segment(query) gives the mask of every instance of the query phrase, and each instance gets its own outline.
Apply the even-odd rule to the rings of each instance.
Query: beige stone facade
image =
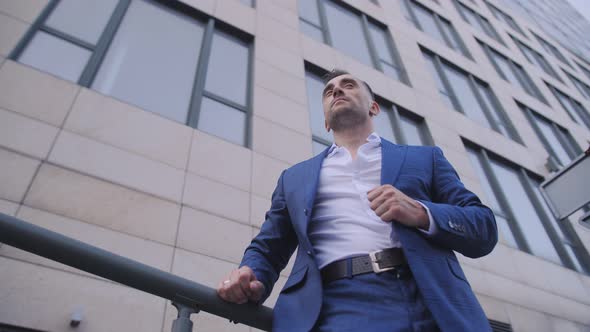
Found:
[[[496,19],[482,0],[459,0],[490,20],[507,45],[503,45],[464,22],[451,0],[416,0],[452,23],[474,59],[470,60],[413,26],[403,15],[398,0],[379,0],[379,6],[368,0],[347,0],[343,2],[388,27],[411,84],[404,84],[326,44],[316,41],[299,30],[298,0],[257,0],[253,9],[235,0],[183,0],[193,8],[253,36],[252,113],[248,123],[251,139],[249,146],[241,146],[9,59],[10,54],[49,2],[45,0],[0,0],[0,211],[155,267],[213,287],[239,262],[244,249],[261,224],[277,179],[283,169],[312,156],[312,136],[305,81],[305,62],[325,69],[344,68],[370,83],[377,95],[423,118],[434,143],[442,148],[468,188],[481,195],[485,192],[465,150],[465,139],[543,178],[549,174],[544,165],[549,154],[514,99],[519,101],[569,131],[579,146],[586,148],[590,139],[590,130],[569,118],[544,82],[553,85],[590,110],[590,101],[570,84],[562,83],[529,63],[509,37],[509,28]],[[1,244],[0,245],[0,323],[46,331],[70,331],[69,318],[76,307],[84,307],[84,318],[79,331],[169,331],[175,311],[167,301]],[[590,276],[511,247],[503,237],[493,253],[479,260],[458,257],[489,319],[511,324],[514,331],[590,331]],[[489,83],[524,144],[482,126],[444,104],[422,55],[421,46]],[[522,66],[547,100],[544,104],[499,77],[474,37],[489,45]],[[247,331],[252,329],[203,313],[193,316],[196,331]],[[546,61],[590,85],[590,78],[561,65],[555,58],[545,54]],[[573,222],[573,227],[586,249],[590,251],[590,231]],[[282,274],[267,305],[272,306],[289,272],[289,266]],[[520,27],[544,37],[534,26],[514,16]],[[528,40],[535,49],[544,54],[542,48]],[[567,57],[575,56],[560,48]]]

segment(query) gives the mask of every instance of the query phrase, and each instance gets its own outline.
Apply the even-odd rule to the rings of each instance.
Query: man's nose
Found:
[[[333,89],[333,96],[335,97],[343,94],[343,90],[340,87],[336,86]]]

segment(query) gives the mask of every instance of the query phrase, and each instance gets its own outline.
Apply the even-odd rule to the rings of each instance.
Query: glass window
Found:
[[[61,0],[57,6],[48,17],[45,25],[70,35],[91,44],[95,45],[102,33],[114,9],[119,0],[103,0],[99,1],[91,0]]]
[[[441,19],[440,21],[443,32],[446,35],[452,49],[460,50],[464,55],[469,56],[458,34],[454,28],[451,24],[451,23],[445,20]]]
[[[314,155],[316,155],[320,153],[330,146],[313,140],[312,143],[312,150]]]
[[[457,9],[465,21],[467,22],[476,29],[485,34],[489,37],[503,44],[503,42],[499,36],[496,31],[486,18],[476,13],[475,11],[456,0],[454,2]]]
[[[179,122],[186,122],[204,29],[202,24],[183,15],[165,9],[158,5],[142,1],[133,1],[130,6],[95,78],[92,88],[125,101]]]
[[[492,13],[496,19],[502,21],[512,28],[513,30],[518,32],[519,33],[524,36],[524,32],[522,30],[516,23],[511,16],[502,11],[488,2],[486,0],[486,3]]]
[[[240,40],[230,35],[220,31],[215,31],[212,41],[210,59],[208,64],[205,89],[210,92],[234,102],[240,105],[246,106],[247,90],[248,72],[248,45]]]
[[[399,2],[405,18],[409,21],[415,24],[414,19],[411,14],[410,12],[409,5],[410,7],[409,0],[401,0]]]
[[[428,144],[424,139],[422,135],[421,126],[420,122],[409,117],[404,115],[400,115],[400,122],[402,131],[405,139],[405,143],[411,145],[426,145]]]
[[[514,131],[508,127],[509,125],[508,121],[504,119],[501,115],[501,111],[498,107],[494,106],[499,104],[492,92],[490,88],[486,86],[479,82],[476,82],[477,87],[482,101],[489,112],[488,113],[497,126],[499,132],[508,137],[516,138],[516,135],[511,133]]]
[[[363,29],[361,17],[328,0],[325,4],[328,28],[333,46],[338,49],[364,63],[370,66],[374,66],[367,46],[366,39]]]
[[[511,37],[518,47],[526,59],[532,64],[542,69],[544,72],[558,80],[561,81],[561,79],[554,70],[549,64],[543,56],[526,45],[519,40],[512,36]]]
[[[392,52],[393,48],[389,45],[391,44],[391,39],[388,35],[388,30],[380,27],[370,22],[368,23],[369,31],[372,41],[377,53],[377,56],[384,73],[389,76],[401,81],[405,81],[405,75],[402,67],[394,53]]]
[[[483,149],[467,147],[469,157],[481,183],[485,194],[483,201],[488,204],[496,216],[496,221],[500,232],[509,245],[520,248],[538,256],[580,271],[587,271],[586,265],[588,254],[575,233],[567,223],[558,223],[553,216],[541,195],[539,188],[539,181],[523,169],[501,161]]]
[[[432,57],[425,55],[424,57],[426,61],[428,67],[435,80],[437,87],[442,98],[444,103],[452,109],[456,108],[452,101],[451,95],[446,86],[443,82],[434,62],[435,61]]]
[[[508,60],[505,58],[492,51],[490,54],[492,55],[493,59],[496,64],[499,71],[500,76],[501,76],[514,85],[520,86],[520,88],[524,89],[520,82],[515,75]]]
[[[588,77],[589,80],[590,78],[590,70],[586,68],[578,63],[577,63],[579,68],[580,68],[583,73]]]
[[[584,98],[590,99],[590,86],[587,85],[572,75],[564,71],[576,88]]]
[[[392,142],[397,143],[398,142],[395,136],[395,130],[393,126],[394,120],[394,112],[390,107],[380,103],[380,107],[381,111],[377,116],[373,118],[373,122],[376,132],[382,137]]]
[[[309,0],[307,1],[298,1],[298,6],[299,14],[300,18],[304,19],[307,21],[316,25],[321,25],[320,20],[320,16],[318,7],[317,0]]]
[[[423,48],[423,54],[429,69],[433,74],[443,100],[448,105],[453,105],[453,108],[461,112],[471,119],[484,126],[499,132],[516,141],[522,143],[517,133],[511,125],[509,120],[505,115],[500,104],[491,90],[486,84],[473,76],[449,64],[438,56]]]
[[[423,124],[423,119],[393,104],[380,102],[381,113],[377,117],[373,119],[376,131],[380,136],[397,144],[416,145],[428,145],[429,143],[427,130]]]
[[[316,40],[320,42],[324,42],[323,32],[321,28],[322,27],[317,0],[309,0],[307,1],[298,1],[298,6],[300,21],[300,27],[303,32],[307,35]]]
[[[199,113],[198,129],[208,133],[225,139],[236,144],[245,145],[246,141],[246,132],[244,124],[246,123],[246,113],[209,98],[203,98],[200,112]]]
[[[501,186],[501,189],[506,198],[506,202],[520,227],[523,236],[532,253],[536,255],[561,264],[561,260],[544,227],[542,222],[521,181],[518,171],[491,158],[491,167]]]
[[[500,76],[512,84],[519,87],[530,95],[535,97],[541,101],[546,102],[526,72],[520,66],[503,55],[499,53],[487,45],[479,41],[480,45],[484,50],[490,61],[494,66]]]
[[[312,134],[315,137],[320,138],[327,142],[333,142],[333,136],[331,131],[327,132],[325,128],[325,120],[322,101],[322,93],[324,86],[323,82],[320,77],[308,71],[306,74],[306,86],[308,107],[310,118],[310,122]]]
[[[414,4],[413,9],[416,16],[419,24],[422,30],[433,37],[444,43],[446,43],[444,38],[439,29],[434,18],[434,15],[420,6]]]
[[[10,58],[36,67],[118,99],[178,122],[198,128],[236,143],[245,145],[248,130],[250,63],[250,37],[230,27],[218,27],[214,18],[195,18],[192,11],[183,11],[165,1],[137,0],[119,1],[61,0],[55,2],[44,20],[34,26],[36,30],[29,33],[13,53]],[[204,35],[211,36],[205,45]]]
[[[555,88],[548,84],[547,84],[551,91],[552,90],[556,97],[559,101],[562,106],[566,111],[572,120],[578,124],[585,125],[590,129],[590,116],[584,108],[579,103]]]
[[[540,45],[549,53],[550,53],[560,61],[565,64],[571,68],[573,68],[571,65],[563,55],[556,47],[537,35],[535,34],[534,34]]]
[[[241,3],[245,5],[253,8],[254,6],[254,0],[240,0]]]
[[[408,84],[408,79],[404,71],[401,61],[396,53],[395,46],[388,29],[373,20],[363,13],[351,8],[347,4],[330,0],[319,1],[315,0],[299,1],[300,28],[304,33],[318,41],[323,41],[346,54],[365,64],[381,71],[386,75]]]
[[[300,29],[308,36],[319,42],[324,42],[324,38],[323,33],[321,29],[313,25],[306,22],[307,21],[300,20]]]
[[[452,87],[463,112],[471,119],[486,127],[491,128],[488,120],[478,101],[469,81],[469,77],[457,70],[449,66],[445,66],[445,72],[450,84]]]
[[[541,134],[544,136],[551,148],[554,152],[559,162],[563,165],[567,164],[571,159],[568,154],[563,145],[562,146],[551,125],[547,122],[536,117],[536,123],[539,129]]]
[[[19,62],[26,64],[43,71],[50,73],[59,77],[73,82],[77,82],[91,55],[90,51],[44,32],[40,31],[32,39],[19,58]]]
[[[468,149],[468,155],[473,166],[477,174],[485,194],[481,199],[491,208],[494,213],[499,232],[501,233],[505,241],[512,247],[518,248],[517,242],[510,227],[507,214],[505,213],[497,199],[489,179],[478,157],[478,153],[471,149]]]

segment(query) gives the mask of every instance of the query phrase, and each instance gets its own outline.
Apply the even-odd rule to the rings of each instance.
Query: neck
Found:
[[[348,150],[351,155],[353,159],[355,159],[359,147],[365,143],[368,136],[374,131],[373,126],[371,121],[367,121],[365,124],[335,131],[333,134],[336,145],[344,147]]]

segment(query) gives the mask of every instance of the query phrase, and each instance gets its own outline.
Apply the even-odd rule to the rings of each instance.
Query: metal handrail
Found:
[[[242,323],[261,330],[270,331],[272,327],[272,309],[267,307],[248,304],[239,305],[226,302],[219,298],[215,290],[209,287],[133,260],[96,247],[5,214],[0,213],[0,242],[119,283],[169,300],[179,309],[179,316],[173,327],[173,331],[189,331],[193,328],[189,316],[200,310],[225,318],[236,323]]]

